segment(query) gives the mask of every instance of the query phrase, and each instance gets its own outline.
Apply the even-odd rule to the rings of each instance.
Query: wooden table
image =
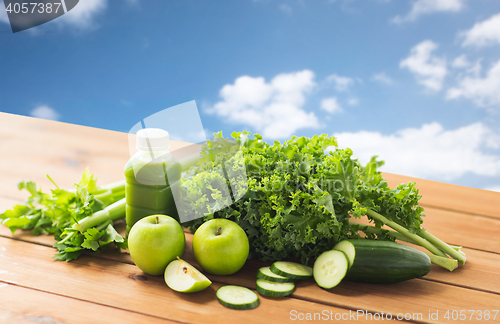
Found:
[[[494,310],[500,310],[500,193],[492,192],[389,174],[384,174],[391,186],[415,179],[423,196],[421,203],[426,209],[425,228],[449,243],[463,246],[468,258],[467,264],[451,272],[434,266],[429,274],[423,278],[390,285],[361,284],[344,282],[329,291],[318,288],[312,279],[298,283],[296,291],[288,298],[260,298],[262,304],[254,310],[238,311],[225,308],[218,303],[215,296],[216,288],[226,284],[235,284],[255,289],[255,272],[263,263],[253,260],[248,262],[240,272],[231,276],[209,276],[213,283],[207,290],[194,294],[176,293],[168,288],[161,277],[144,275],[133,263],[128,254],[109,251],[94,256],[86,255],[71,263],[54,261],[53,236],[35,236],[19,231],[12,235],[6,227],[0,225],[0,323],[158,323],[162,322],[237,323],[264,323],[295,322],[319,315],[323,318],[356,320],[360,322],[371,322],[370,315],[355,317],[362,312],[371,312],[373,321],[379,316],[405,317],[412,322],[452,322],[462,312],[467,319],[456,322],[469,323],[500,322],[500,313],[493,322]],[[26,198],[26,194],[17,190],[15,185],[22,180],[32,180],[47,190],[54,187],[45,176],[49,174],[60,187],[69,188],[80,179],[83,170],[87,167],[98,176],[100,185],[123,179],[123,167],[129,158],[127,134],[0,113],[0,211],[9,208]],[[197,266],[191,250],[192,234],[188,233],[185,259]],[[485,319],[485,311],[490,311],[490,320]],[[483,319],[479,320],[479,311],[483,312]]]

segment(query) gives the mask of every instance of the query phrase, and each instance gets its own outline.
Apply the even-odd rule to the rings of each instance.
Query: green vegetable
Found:
[[[277,261],[272,264],[269,268],[272,273],[291,279],[297,280],[302,279],[307,279],[311,278],[313,274],[313,270],[311,267],[293,262],[281,261]]]
[[[295,282],[296,280],[297,279],[292,279],[278,275],[270,271],[270,267],[262,267],[258,270],[257,275],[257,279],[262,279],[274,282]]]
[[[292,294],[295,288],[295,284],[291,282],[286,283],[282,283],[270,281],[263,279],[256,279],[256,288],[257,292],[263,296],[276,297],[283,297]]]
[[[435,255],[430,253],[426,253],[429,257],[431,261],[431,263],[438,265],[450,271],[452,271],[458,267],[458,261],[455,259],[451,259],[447,257],[443,257]]]
[[[353,244],[348,240],[344,240],[336,244],[333,248],[334,250],[338,250],[343,252],[345,255],[348,261],[348,267],[349,269],[352,265],[354,261],[355,255],[355,249]]]
[[[357,240],[347,240],[354,247],[353,264],[349,269],[344,279],[346,280],[370,283],[394,283],[424,276],[430,271],[431,266],[431,262],[429,258],[426,254],[408,246],[393,242],[387,241],[383,241],[361,239]],[[337,248],[343,248],[342,252],[346,251],[346,255],[353,248],[345,249],[349,244],[344,245],[337,245]]]
[[[353,224],[351,225],[357,227],[361,230],[361,229],[366,233],[375,234],[379,236],[385,236],[402,241],[418,245],[415,241],[408,237],[398,232],[387,230],[380,228],[368,225]],[[428,253],[427,254],[430,258],[431,262],[444,268],[450,271],[452,271],[458,267],[458,261],[455,259],[451,259],[447,256],[440,256]],[[452,249],[461,254],[464,258],[466,254],[462,252],[460,246],[449,245]],[[348,241],[343,241],[339,243],[333,248],[342,250],[346,252],[346,249],[343,247],[337,247],[338,245],[342,245],[344,244],[349,245]],[[349,258],[351,263],[353,260],[353,258]]]
[[[0,215],[3,225],[7,226],[14,234],[17,229],[30,230],[34,235],[47,234],[53,234],[57,242],[53,246],[60,251],[53,256],[58,260],[70,261],[77,258],[85,251],[99,252],[105,249],[112,243],[119,248],[126,248],[126,240],[113,228],[113,222],[125,217],[125,193],[124,180],[104,187],[97,187],[96,183],[97,179],[86,169],[83,174],[82,179],[76,184],[76,189],[72,190],[60,189],[50,177],[56,188],[49,193],[44,193],[32,182],[22,182],[18,185],[18,189],[26,189],[31,195],[24,204],[18,205]]]
[[[224,306],[233,309],[241,310],[250,309],[256,308],[259,304],[259,299],[256,293],[251,290],[247,288],[238,286],[231,285],[227,285],[221,287],[217,290],[216,295],[220,303]]]
[[[448,255],[462,263],[466,260],[464,255],[422,229],[424,210],[418,204],[420,197],[414,183],[402,184],[391,190],[377,169],[384,163],[373,157],[367,165],[361,165],[358,160],[352,158],[352,150],[335,148],[337,144],[335,138],[323,135],[310,138],[293,136],[289,141],[267,144],[260,135],[243,132],[231,134],[235,144],[223,154],[218,154],[221,149],[230,147],[220,132],[203,148],[206,156],[192,173],[191,177],[183,179],[183,195],[190,204],[185,208],[194,220],[186,223],[193,232],[204,222],[213,218],[226,218],[235,221],[246,231],[250,242],[250,257],[257,257],[264,261],[295,259],[307,264],[309,260],[332,248],[335,244],[345,239],[356,239],[365,236],[371,239],[395,241],[395,237],[384,232],[376,233],[351,222],[351,218],[367,217],[378,228],[387,225],[396,231],[400,237],[424,247],[437,256],[444,258]],[[223,188],[231,188],[231,197],[223,196]],[[224,173],[216,170],[219,166],[224,166]],[[239,172],[242,167],[246,172],[246,177]]]
[[[326,289],[330,289],[338,285],[342,280],[345,276],[348,270],[349,266],[349,261],[346,255],[343,251],[335,250],[331,250],[322,253],[315,261],[313,268],[313,275],[315,280],[319,287]]]

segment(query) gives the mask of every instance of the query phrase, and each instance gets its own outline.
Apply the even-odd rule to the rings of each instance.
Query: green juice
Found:
[[[126,198],[126,216],[127,234],[135,223],[139,220],[147,216],[157,214],[162,214],[170,216],[179,221],[179,219],[172,190],[176,190],[176,186],[180,186],[180,181],[182,169],[181,165],[168,151],[168,145],[166,150],[147,150],[142,147],[139,141],[138,146],[139,151],[127,163],[124,170],[126,182],[125,188]],[[144,136],[151,136],[151,134],[140,134],[144,137],[139,140],[145,141]],[[162,132],[158,136],[164,136]],[[152,141],[149,137],[147,141]]]
[[[140,219],[147,216],[157,214],[162,214],[167,215],[179,220],[172,190],[180,184],[181,168],[181,164],[173,160],[161,162],[153,162],[142,165],[135,175],[132,158],[125,167],[126,187],[126,213],[127,233],[134,224]]]

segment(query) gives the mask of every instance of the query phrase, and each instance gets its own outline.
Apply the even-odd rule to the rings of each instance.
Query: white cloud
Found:
[[[482,65],[481,63],[482,59],[478,59],[474,64],[468,67],[466,71],[469,75],[474,75],[472,76],[478,77],[481,75],[482,71]]]
[[[320,107],[324,110],[331,114],[339,113],[343,111],[342,108],[338,102],[336,97],[329,97],[331,98],[326,98],[321,101],[321,103]]]
[[[467,55],[462,54],[454,59],[452,63],[452,67],[457,68],[466,68],[470,66],[471,64],[468,60],[466,56]]]
[[[103,12],[107,6],[107,0],[81,0],[75,7],[64,15],[53,21],[56,22],[61,26],[71,26],[76,28],[80,30],[90,29],[96,27],[95,20],[96,15]]]
[[[52,108],[46,105],[40,105],[42,106],[38,106],[31,111],[30,114],[32,116],[38,118],[52,120],[57,120],[60,118],[60,114]]]
[[[334,74],[327,77],[327,82],[333,82],[334,84],[335,89],[340,92],[348,90],[348,88],[354,84],[354,80],[352,78],[336,75],[338,74]]]
[[[377,82],[389,85],[394,83],[393,79],[388,76],[385,72],[375,73],[371,78],[371,80]]]
[[[285,138],[290,136],[299,129],[306,128],[316,128],[320,126],[317,118],[313,112],[306,113],[302,108],[306,100],[306,96],[316,85],[314,81],[314,72],[307,70],[285,74],[280,74],[274,77],[270,82],[266,82],[264,78],[245,76],[238,77],[233,84],[228,84],[222,87],[219,94],[222,99],[210,108],[206,109],[208,113],[216,114],[228,122],[251,126],[265,137],[271,139]]]
[[[464,31],[459,34],[465,38],[461,46],[485,46],[489,45],[500,44],[500,13],[495,15],[484,21],[476,23],[470,30]]]
[[[447,73],[446,59],[432,55],[432,53],[438,46],[437,44],[429,40],[425,40],[412,48],[411,51],[410,56],[400,62],[400,68],[406,68],[413,73],[414,73],[418,83],[431,90],[437,91],[441,90],[444,79]]]
[[[464,0],[418,0],[413,2],[412,7],[409,13],[405,17],[397,16],[392,19],[392,22],[397,23],[401,23],[410,21],[414,21],[418,18],[423,15],[430,14],[438,12],[457,12],[461,11],[464,7]]]
[[[425,124],[420,128],[410,128],[399,130],[395,134],[385,135],[378,132],[361,131],[356,133],[342,133],[334,134],[337,138],[340,147],[348,147],[352,149],[356,156],[363,163],[367,163],[374,154],[386,162],[382,170],[387,172],[429,179],[450,181],[458,178],[467,173],[471,173],[483,176],[500,176],[500,134],[496,133],[480,122],[452,130],[446,130],[438,122]],[[487,149],[491,153],[486,153]]]
[[[461,78],[458,83],[458,86],[451,88],[447,92],[447,99],[467,98],[473,101],[477,105],[482,107],[491,106],[496,106],[500,105],[500,60],[493,65],[484,78],[483,78],[478,75],[468,75]]]
[[[293,12],[292,8],[288,5],[286,4],[282,4],[279,6],[280,10],[281,10],[287,14],[292,14]]]

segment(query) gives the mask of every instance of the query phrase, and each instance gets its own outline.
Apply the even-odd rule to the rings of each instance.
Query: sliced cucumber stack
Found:
[[[224,306],[233,309],[241,310],[250,309],[256,308],[259,304],[259,299],[257,294],[251,290],[247,288],[238,286],[231,285],[227,285],[221,287],[217,290],[216,295],[220,303]]]
[[[345,276],[349,267],[349,262],[347,257],[342,251],[334,250],[330,250],[322,253],[316,260],[314,264],[313,271],[314,278],[316,282],[319,286],[323,288],[328,289],[332,288],[339,284]]]
[[[260,279],[256,279],[256,289],[258,293],[264,296],[277,297],[282,297],[290,295],[295,289],[295,284],[290,282],[286,283],[274,282],[268,280]]]
[[[268,280],[268,281],[285,283],[290,282],[295,282],[296,280],[281,276],[274,273],[270,271],[270,267],[262,267],[258,270],[257,274],[257,278],[260,279]]]
[[[294,280],[303,279],[310,279],[313,275],[313,270],[311,267],[297,263],[284,261],[278,261],[273,263],[270,267],[270,271],[275,274],[291,279],[296,279]]]

